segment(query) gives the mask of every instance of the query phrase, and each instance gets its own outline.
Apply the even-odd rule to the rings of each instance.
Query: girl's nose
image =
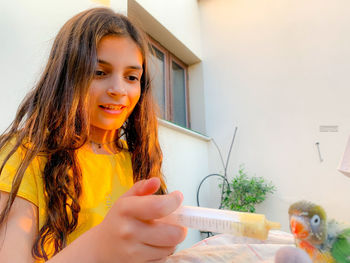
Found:
[[[107,90],[107,93],[108,95],[113,97],[118,96],[125,96],[127,95],[127,91],[125,85],[122,80],[118,79],[112,82],[110,86]]]

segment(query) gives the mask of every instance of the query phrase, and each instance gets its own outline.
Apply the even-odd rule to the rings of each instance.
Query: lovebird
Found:
[[[296,246],[307,252],[313,262],[322,263],[328,263],[332,262],[343,263],[350,263],[350,227],[332,220],[328,221],[325,210],[320,206],[307,201],[299,201],[299,202],[292,204],[289,209],[289,219],[291,231],[295,238]]]

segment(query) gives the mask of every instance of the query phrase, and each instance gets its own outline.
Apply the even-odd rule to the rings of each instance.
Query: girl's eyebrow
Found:
[[[135,65],[130,65],[132,66],[128,66],[127,68],[139,70],[142,70],[143,68],[139,66]],[[98,63],[100,64],[104,64],[110,66],[111,64],[109,62],[99,59],[98,58]]]

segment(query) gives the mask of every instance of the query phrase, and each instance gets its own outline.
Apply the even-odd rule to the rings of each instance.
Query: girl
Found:
[[[55,40],[45,69],[37,85],[25,98],[7,132],[0,137],[0,262],[31,262],[35,261],[62,262],[162,262],[184,238],[186,230],[181,227],[167,224],[157,220],[173,212],[182,203],[182,195],[178,191],[165,195],[166,189],[161,173],[162,155],[157,138],[157,121],[154,111],[147,65],[147,43],[142,33],[125,17],[105,8],[95,8],[78,14],[67,22],[59,32]],[[156,192],[163,195],[152,195]]]

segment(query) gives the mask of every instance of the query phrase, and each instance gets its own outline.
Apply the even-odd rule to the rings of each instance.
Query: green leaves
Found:
[[[250,212],[254,213],[256,204],[258,204],[264,201],[268,193],[274,193],[276,189],[274,185],[270,182],[266,182],[264,178],[260,177],[249,177],[244,170],[243,164],[241,165],[239,171],[238,170],[239,175],[233,178],[232,183],[231,181],[228,188],[226,184],[219,185],[223,190],[222,206],[227,209],[244,212]]]

